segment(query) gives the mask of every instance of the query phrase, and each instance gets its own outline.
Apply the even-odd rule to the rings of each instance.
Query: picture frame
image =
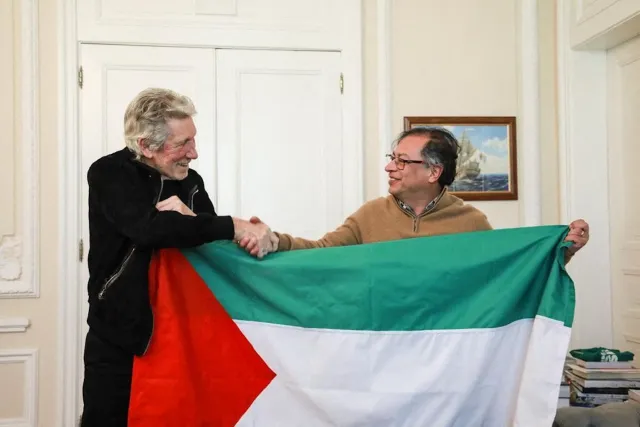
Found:
[[[517,169],[517,148],[516,117],[512,116],[427,116],[421,117],[409,116],[404,118],[404,130],[422,126],[434,126],[443,127],[452,132],[460,144],[460,150],[458,159],[457,176],[448,191],[466,201],[518,200]]]

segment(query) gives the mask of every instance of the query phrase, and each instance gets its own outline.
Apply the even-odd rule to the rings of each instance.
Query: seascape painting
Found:
[[[447,129],[456,137],[460,145],[457,166],[457,177],[448,190],[466,200],[517,200],[515,145],[515,117],[405,117],[405,129],[421,126],[439,126]]]

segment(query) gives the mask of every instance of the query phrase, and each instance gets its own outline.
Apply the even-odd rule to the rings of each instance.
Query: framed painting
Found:
[[[457,163],[457,172],[456,177],[449,189],[452,193],[464,200],[472,201],[507,200],[518,200],[517,177],[516,125],[516,117],[459,117],[404,117],[404,129],[408,130],[415,127],[426,126],[437,126],[445,128],[454,134],[460,145]]]

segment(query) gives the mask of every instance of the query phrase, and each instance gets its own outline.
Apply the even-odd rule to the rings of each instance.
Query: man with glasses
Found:
[[[437,127],[416,127],[401,133],[393,145],[393,151],[385,168],[389,178],[389,196],[377,198],[366,203],[334,231],[328,233],[318,240],[309,240],[282,233],[276,233],[279,239],[277,250],[281,251],[351,245],[409,238],[493,229],[483,213],[446,190],[455,180],[459,145],[454,135],[445,129]],[[588,224],[582,220],[571,222],[570,231],[566,240],[574,243],[566,252],[565,261],[569,260],[577,251],[587,243],[589,236]],[[245,239],[239,242],[251,255],[258,254],[257,245]],[[259,224],[259,218],[253,217],[251,221]]]

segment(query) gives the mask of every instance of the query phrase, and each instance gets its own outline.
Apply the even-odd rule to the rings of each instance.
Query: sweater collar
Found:
[[[420,214],[420,215],[432,210],[438,203],[440,201],[447,190],[447,187],[443,187],[440,193],[432,201],[428,203],[424,210]],[[418,215],[411,207],[395,196],[393,196],[397,203],[400,208],[405,211],[413,215]]]

